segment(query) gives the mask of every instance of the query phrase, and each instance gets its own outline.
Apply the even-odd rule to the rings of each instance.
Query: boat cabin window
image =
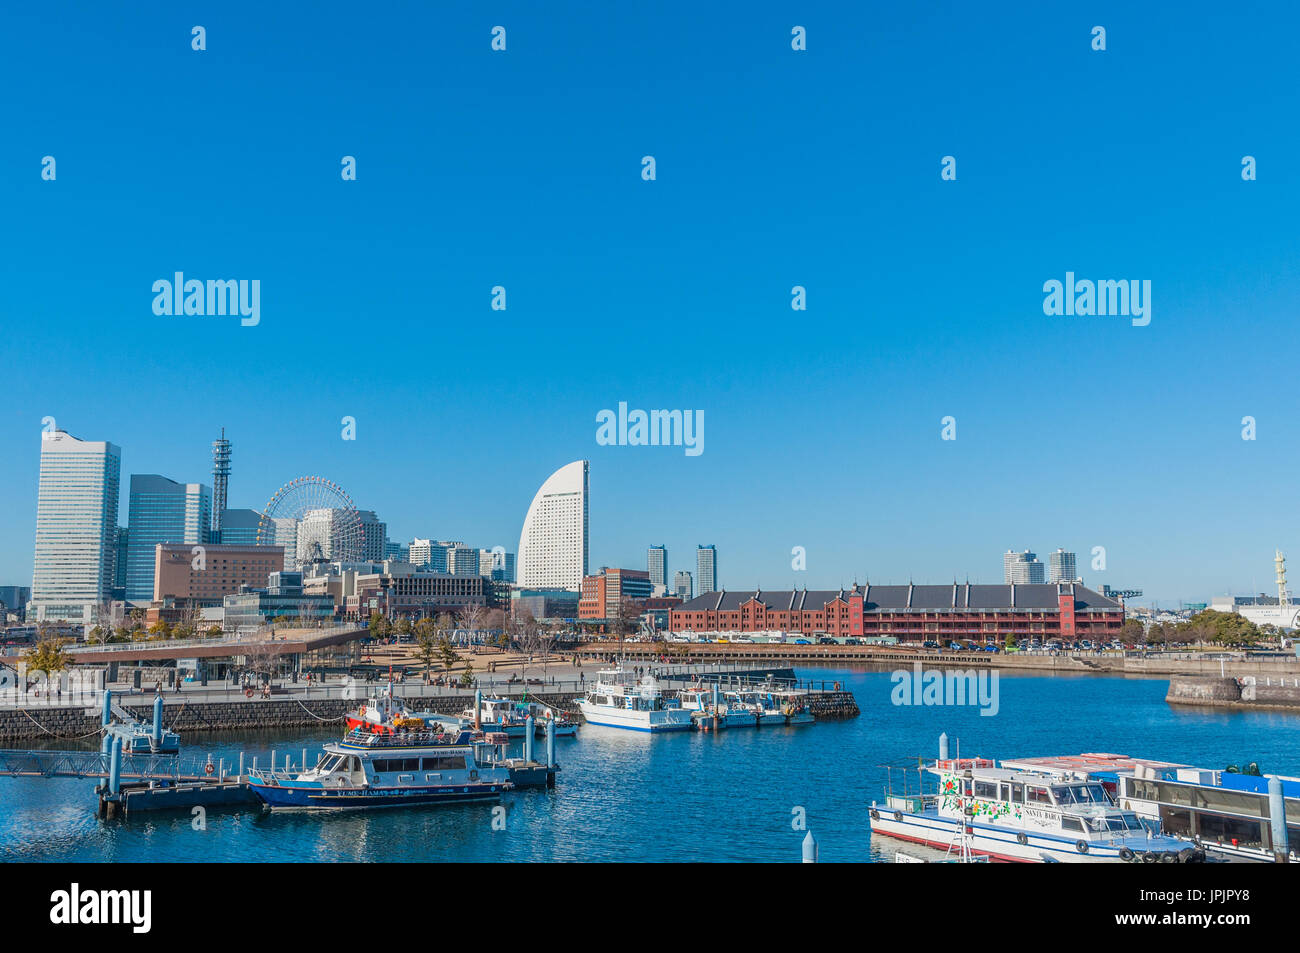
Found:
[[[1083,824],[1079,818],[1064,815],[1061,819],[1062,829],[1066,831],[1081,832],[1084,830]]]
[[[466,761],[463,755],[451,756],[427,757],[422,760],[422,770],[429,771],[462,770],[466,767]]]
[[[993,799],[998,799],[998,784],[994,782],[975,780],[973,786],[973,793],[975,797]]]
[[[336,769],[343,760],[343,757],[338,755],[324,755],[318,769],[325,772],[330,772]]]
[[[1026,802],[1033,803],[1052,804],[1052,800],[1046,787],[1026,786]]]
[[[411,772],[419,770],[419,758],[399,758],[397,759],[374,759],[372,763],[376,772]]]
[[[1007,796],[1006,799],[1014,803],[1023,803],[1024,799],[1024,787],[1022,783],[1014,782],[1003,786],[1006,791]]]
[[[1097,782],[1084,785],[1052,786],[1052,794],[1058,804],[1110,804],[1109,798],[1102,785]]]

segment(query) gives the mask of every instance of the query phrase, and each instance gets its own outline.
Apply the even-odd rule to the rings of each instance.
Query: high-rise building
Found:
[[[222,428],[220,438],[212,443],[213,461],[213,486],[212,509],[210,528],[210,540],[214,542],[222,542],[223,515],[227,505],[227,496],[231,457],[231,445],[224,435],[224,428]]]
[[[133,474],[130,479],[126,584],[127,601],[146,603],[152,601],[154,589],[155,549],[159,543],[202,545],[209,543],[212,500],[212,490],[205,485],[197,483],[182,484],[156,474]]]
[[[223,595],[239,592],[241,586],[261,588],[266,586],[271,575],[283,570],[283,555],[276,547],[211,544],[205,545],[202,561],[196,559],[189,546],[163,543],[157,546],[155,552],[155,588],[152,600],[159,602],[169,599],[206,601],[214,605],[220,604]]]
[[[387,524],[379,520],[374,511],[359,511],[363,534],[362,545],[361,561],[377,563],[382,562],[385,557],[384,549],[387,530]]]
[[[454,575],[480,575],[480,549],[467,546],[461,542],[445,546],[447,571]]]
[[[221,530],[221,539],[212,541],[228,545],[249,546],[258,544],[258,530],[262,515],[253,509],[225,509],[220,512]]]
[[[31,588],[23,586],[0,586],[0,603],[6,612],[15,614],[22,618],[27,604],[31,597]],[[3,616],[0,616],[0,621],[3,621]]]
[[[578,609],[578,618],[592,620],[613,620],[620,617],[620,610],[626,601],[642,606],[651,596],[652,584],[647,571],[610,568],[603,568],[599,574],[584,577]]]
[[[525,588],[581,590],[588,565],[588,511],[589,461],[581,460],[570,463],[554,472],[541,486],[531,502],[523,525],[518,552],[518,583]]]
[[[480,550],[480,563],[479,574],[490,577],[494,580],[512,583],[516,580],[516,554],[506,552],[500,548],[489,550]]]
[[[692,574],[688,571],[678,571],[675,575],[673,589],[675,595],[683,599],[683,601],[688,601],[694,597]]]
[[[384,560],[396,560],[405,562],[410,560],[410,548],[408,545],[399,543],[390,539],[386,539],[384,546]]]
[[[666,546],[660,545],[650,547],[647,552],[647,569],[652,586],[667,586],[667,566],[668,558]]]
[[[36,620],[93,621],[97,607],[108,601],[113,581],[121,459],[121,449],[109,442],[82,441],[61,430],[43,433],[38,494],[32,599]]]
[[[1077,571],[1076,554],[1060,548],[1049,555],[1048,578],[1048,583],[1069,582],[1075,582],[1078,578]]]
[[[1004,583],[1009,584],[1043,584],[1045,580],[1045,568],[1033,552],[1026,550],[1019,553],[1009,550],[1004,555]]]
[[[698,595],[703,595],[717,591],[717,560],[716,545],[697,546],[697,563],[696,580]]]

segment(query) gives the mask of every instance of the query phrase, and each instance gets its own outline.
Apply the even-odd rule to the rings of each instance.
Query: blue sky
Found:
[[[733,588],[1000,579],[1005,548],[1076,549],[1087,582],[1139,588],[1165,602],[1270,586],[1272,548],[1300,551],[1291,484],[1300,462],[1293,380],[1297,292],[1296,12],[1285,4],[1135,9],[1129,4],[623,4],[314,5],[310,13],[268,11],[260,4],[155,4],[117,10],[87,3],[7,11],[0,35],[3,372],[0,583],[30,583],[41,417],[85,439],[109,439],[123,447],[123,471],[210,482],[210,442],[224,425],[235,446],[230,505],[258,507],[293,476],[324,474],[388,521],[393,538],[432,535],[514,550],[530,495],[555,467],[591,459],[591,563],[643,567],[648,544],[667,543],[671,569],[693,569],[696,543],[717,544],[721,584]],[[260,279],[262,321],[153,315],[151,283],[180,270],[190,277]],[[622,401],[634,407],[705,410],[705,449],[596,446],[595,414]],[[1065,276],[1151,280],[1153,321],[1043,315],[1043,284]],[[1093,545],[1107,548],[1105,573],[1084,568]],[[490,288],[506,286],[508,311],[490,311]],[[1258,181],[1241,181],[1241,156],[1257,157]],[[794,24],[808,28],[808,51],[789,49]],[[490,29],[506,26],[508,51],[490,51]],[[808,311],[790,310],[793,285],[808,288]],[[658,181],[641,181],[640,158],[656,156]],[[357,181],[340,180],[341,156],[357,157]],[[939,180],[943,155],[957,157],[957,181]],[[957,441],[939,439],[944,415],[957,417]],[[207,51],[190,50],[193,25],[207,28]],[[807,572],[789,568],[794,545],[807,548]],[[340,439],[342,416],[357,418],[357,441]],[[41,181],[42,156],[56,157],[57,180]],[[1257,418],[1258,440],[1240,439],[1244,415]],[[1096,24],[1107,27],[1107,51],[1089,48]]]

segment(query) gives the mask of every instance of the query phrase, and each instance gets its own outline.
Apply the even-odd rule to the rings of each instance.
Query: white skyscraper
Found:
[[[82,441],[62,431],[43,433],[38,495],[32,600],[38,620],[91,621],[98,605],[107,602],[113,582],[120,476],[121,450],[113,443]]]
[[[667,587],[667,551],[664,545],[649,547],[647,554],[647,567],[652,586]]]
[[[517,557],[518,578],[520,587],[536,589],[563,589],[579,592],[588,568],[588,508],[589,462],[579,460],[562,467],[546,480],[533,499],[524,521]]]
[[[1074,582],[1078,578],[1076,554],[1059,548],[1049,555],[1049,567],[1048,582],[1052,583],[1067,582]]]
[[[1033,552],[1026,550],[1020,553],[1009,550],[1004,555],[1004,582],[1008,584],[1040,584],[1044,582],[1045,568]]]
[[[697,546],[697,563],[696,580],[697,592],[700,596],[717,591],[717,557],[716,546],[712,545],[704,546]]]

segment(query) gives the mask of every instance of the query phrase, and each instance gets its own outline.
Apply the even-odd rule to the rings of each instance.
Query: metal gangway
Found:
[[[112,751],[35,750],[0,750],[0,776],[56,778],[60,777],[104,779],[112,776]],[[140,753],[136,754],[121,752],[119,756],[119,777],[124,780],[184,782],[230,779],[233,766],[202,759],[182,759],[173,754]]]

